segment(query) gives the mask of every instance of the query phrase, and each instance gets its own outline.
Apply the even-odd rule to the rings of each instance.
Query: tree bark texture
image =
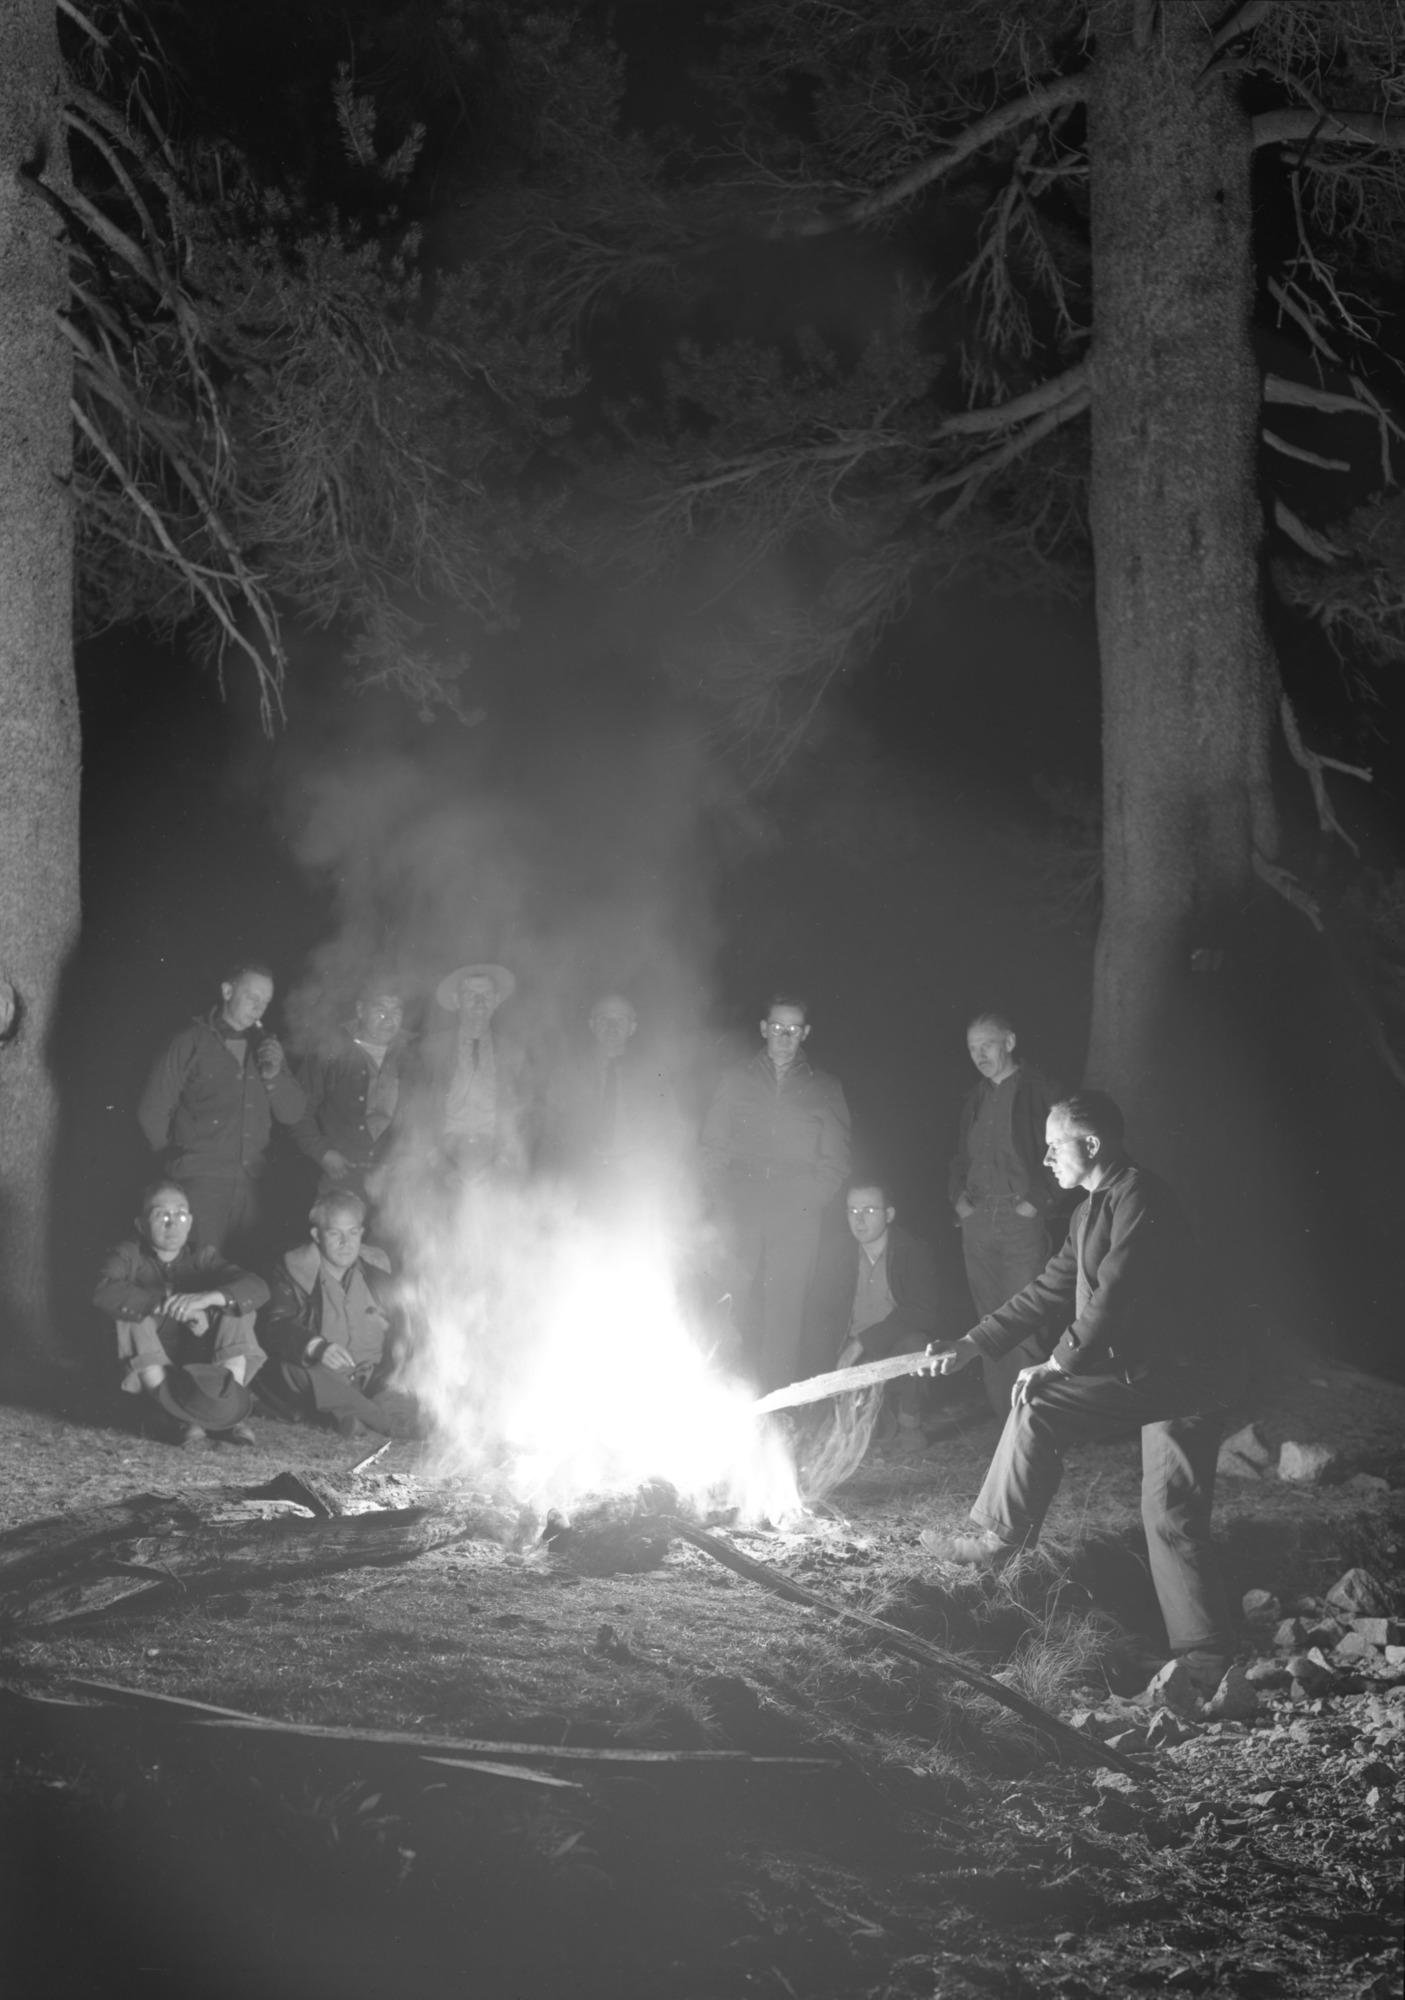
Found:
[[[1192,952],[1225,951],[1254,895],[1253,848],[1276,848],[1268,759],[1277,681],[1260,610],[1260,518],[1255,471],[1260,386],[1251,343],[1251,133],[1230,81],[1197,82],[1211,54],[1200,8],[1110,0],[1100,10],[1088,112],[1095,327],[1091,507],[1103,703],[1104,911],[1098,940],[1088,1080],[1114,1092],[1129,1114],[1133,1142],[1174,1171],[1185,1140],[1206,1133],[1185,1077],[1213,1072],[1205,1004],[1217,975],[1192,972]]]
[[[79,725],[72,645],[71,362],[58,317],[66,294],[65,253],[56,218],[25,182],[28,174],[63,184],[66,154],[59,116],[61,77],[54,0],[0,0],[0,980],[14,992],[14,1015],[0,1047],[0,1334],[10,1359],[18,1347],[41,1351],[50,1341],[46,1307],[50,1177],[58,1110],[48,1047],[64,963],[76,940],[79,918]]]

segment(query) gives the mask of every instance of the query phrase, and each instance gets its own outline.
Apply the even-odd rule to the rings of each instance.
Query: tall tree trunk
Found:
[[[1103,700],[1104,912],[1097,948],[1089,1080],[1112,1090],[1130,1112],[1135,1142],[1174,1170],[1184,1141],[1204,1153],[1203,1107],[1186,1092],[1186,1073],[1214,1074],[1215,1058],[1186,1034],[1217,976],[1204,954],[1225,952],[1254,893],[1253,848],[1275,848],[1268,756],[1276,676],[1261,618],[1258,556],[1261,528],[1255,473],[1260,383],[1251,345],[1250,130],[1229,83],[1197,81],[1211,56],[1200,8],[1111,0],[1101,10],[1089,113],[1095,329],[1091,507]]]
[[[0,0],[0,978],[12,991],[16,1011],[0,1048],[0,1327],[7,1357],[48,1346],[52,1336],[46,1307],[50,1176],[58,1113],[48,1047],[62,970],[78,929],[79,724],[72,649],[71,362],[58,317],[65,295],[65,255],[55,217],[25,184],[26,172],[61,181],[65,144],[59,114],[61,78],[54,0]]]

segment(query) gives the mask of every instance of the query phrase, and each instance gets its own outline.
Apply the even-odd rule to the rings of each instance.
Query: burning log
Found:
[[[1101,1765],[1111,1765],[1136,1777],[1143,1776],[1141,1767],[1103,1742],[1093,1741],[1019,1693],[946,1650],[871,1615],[843,1606],[793,1581],[775,1569],[746,1556],[710,1532],[676,1518],[669,1523],[672,1532],[714,1558],[720,1564],[777,1595],[859,1628],[879,1647],[929,1668],[933,1668],[978,1690],[1025,1719],[1064,1748]]]
[[[755,1402],[752,1407],[755,1415],[763,1415],[855,1392],[902,1377],[931,1372],[931,1357],[923,1353],[896,1355],[844,1369],[838,1369],[778,1388]]]

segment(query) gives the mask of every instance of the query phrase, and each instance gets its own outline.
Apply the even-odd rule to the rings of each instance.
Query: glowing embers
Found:
[[[414,1258],[422,1322],[413,1385],[434,1414],[439,1448],[449,1470],[495,1464],[498,1478],[533,1509],[567,1512],[582,1495],[630,1491],[660,1477],[698,1508],[735,1507],[745,1519],[783,1521],[801,1511],[786,1433],[753,1415],[751,1389],[720,1374],[692,1333],[678,1295],[678,1229],[659,1213],[639,1210],[604,1221],[582,1218],[554,1189],[485,1187],[472,1189],[437,1244],[420,1234]]]

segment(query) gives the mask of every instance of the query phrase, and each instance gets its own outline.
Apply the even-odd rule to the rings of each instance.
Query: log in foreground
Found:
[[[671,1531],[731,1570],[778,1595],[860,1628],[883,1649],[940,1671],[984,1693],[1040,1730],[1061,1746],[1100,1766],[1112,1766],[1136,1777],[1144,1776],[1143,1767],[1108,1745],[1086,1737],[1026,1697],[944,1649],[864,1612],[855,1611],[795,1582],[777,1570],[744,1555],[713,1534],[675,1517],[669,1524]]]
[[[932,1372],[932,1358],[923,1352],[893,1356],[832,1371],[781,1387],[754,1402],[753,1414],[762,1415],[851,1393],[905,1376]]]
[[[421,1737],[408,1732],[285,1722],[251,1713],[90,1679],[74,1679],[67,1685],[115,1705],[128,1706],[202,1733],[226,1730],[283,1739],[314,1746],[355,1746],[406,1753],[434,1763],[465,1760],[482,1768],[485,1759],[510,1764],[590,1764],[620,1767],[785,1768],[834,1771],[843,1768],[842,1760],[830,1755],[760,1755],[738,1750],[681,1750],[539,1744],[495,1740]]]

